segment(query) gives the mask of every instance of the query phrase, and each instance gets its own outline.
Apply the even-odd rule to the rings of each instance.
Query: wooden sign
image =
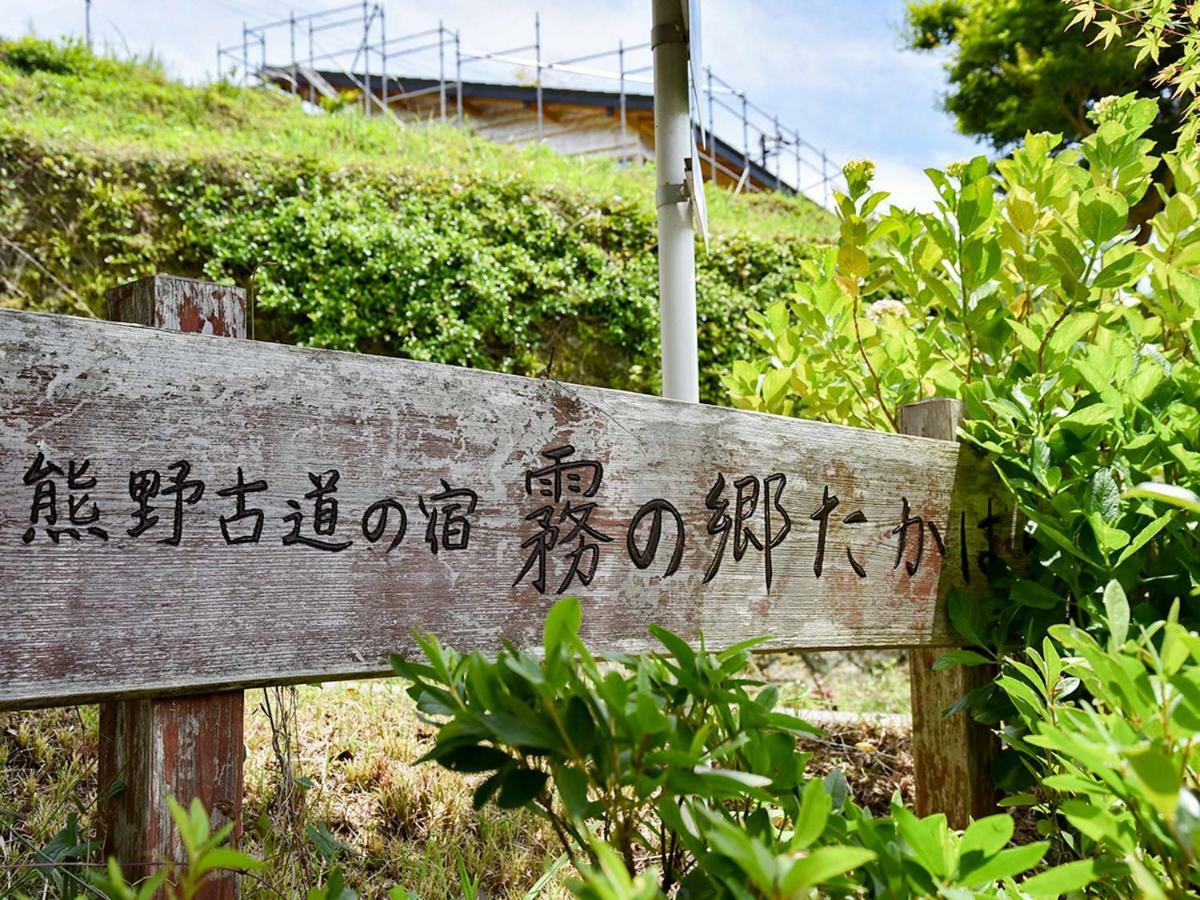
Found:
[[[950,585],[982,588],[982,565],[1001,537],[1002,514],[986,466],[970,449],[955,444],[410,361],[229,340],[55,316],[0,310],[0,708],[381,674],[391,651],[411,649],[413,629],[430,630],[461,650],[538,642],[545,612],[560,595],[583,598],[585,635],[606,652],[653,647],[645,627],[652,621],[693,637],[702,629],[712,647],[767,634],[773,647],[816,648],[952,645],[943,602]]]

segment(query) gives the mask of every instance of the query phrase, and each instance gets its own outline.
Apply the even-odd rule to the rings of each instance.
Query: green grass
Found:
[[[758,657],[762,679],[778,685],[782,702],[797,709],[862,714],[886,713],[907,715],[911,708],[907,662],[903,653],[894,651],[858,651],[793,654],[768,654]]]
[[[247,89],[222,82],[195,87],[168,80],[156,66],[90,58],[76,47],[68,63],[47,69],[43,59],[14,64],[13,53],[0,46],[0,119],[4,128],[52,146],[86,147],[110,155],[153,153],[187,158],[201,156],[303,158],[334,166],[435,176],[460,174],[473,179],[507,179],[517,176],[585,195],[592,201],[635,199],[646,212],[653,212],[654,178],[652,166],[621,167],[607,158],[563,157],[546,148],[516,148],[492,143],[453,126],[396,123],[349,109],[328,115],[306,112],[298,98],[275,89]],[[785,235],[829,239],[833,234],[832,218],[808,199],[769,194],[735,196],[731,191],[708,189],[709,219],[714,232],[742,230],[761,236]]]
[[[395,884],[423,898],[459,896],[460,868],[477,881],[485,897],[522,899],[562,853],[550,828],[531,813],[472,808],[471,795],[483,776],[462,776],[431,765],[413,764],[431,746],[434,729],[419,718],[400,681],[392,680],[346,683],[298,688],[294,729],[298,754],[293,759],[294,772],[312,786],[297,795],[300,831],[324,827],[342,846],[332,863],[343,866],[356,890],[366,897],[382,896]],[[247,849],[270,862],[264,881],[294,888],[313,883],[325,862],[311,837],[289,843],[277,796],[278,772],[271,746],[271,729],[260,708],[247,715],[247,770],[244,817],[249,834]],[[545,898],[568,897],[562,877],[553,879],[538,895]],[[247,693],[248,703],[263,697],[261,690]]]
[[[477,881],[484,897],[522,900],[558,862],[562,851],[546,824],[528,811],[472,810],[471,794],[482,776],[466,776],[415,762],[432,744],[435,729],[421,720],[398,680],[385,680],[298,687],[290,731],[295,740],[290,772],[306,786],[283,792],[269,723],[262,710],[263,690],[247,691],[244,848],[267,862],[267,868],[243,887],[244,898],[300,896],[334,864],[342,867],[349,883],[364,897],[379,897],[396,884],[425,900],[461,897],[461,871]],[[92,707],[0,714],[0,897],[41,896],[44,878],[28,868],[38,849],[50,842],[74,812],[85,838],[95,833],[97,709]],[[761,677],[779,688],[787,703],[800,709],[907,712],[907,677],[898,654],[837,654],[810,654],[807,663],[793,653],[758,656]],[[809,742],[816,774],[842,768],[859,799],[885,810],[893,789],[912,790],[906,735],[864,723],[847,725]],[[563,864],[537,889],[537,898],[565,898],[573,869]],[[328,832],[338,846],[332,859],[324,858],[312,831]],[[95,847],[84,861],[99,863]]]

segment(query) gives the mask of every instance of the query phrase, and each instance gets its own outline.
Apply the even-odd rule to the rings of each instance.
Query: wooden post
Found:
[[[988,728],[973,721],[966,710],[945,717],[944,711],[967,693],[993,680],[995,673],[991,666],[952,668],[934,673],[933,664],[946,650],[913,647],[908,651],[911,688],[912,724],[912,749],[916,787],[916,810],[922,816],[944,811],[951,827],[964,828],[972,818],[979,818],[995,811],[995,791],[990,776],[990,765],[995,756],[996,740]],[[943,440],[955,440],[963,415],[962,401],[936,398],[908,405],[901,409],[900,430],[907,434]]]
[[[146,877],[164,858],[183,859],[184,853],[166,803],[169,795],[185,806],[198,797],[209,812],[214,830],[230,820],[235,823],[234,840],[241,836],[244,692],[237,690],[221,693],[161,699],[152,698],[106,703],[101,705],[98,785],[103,804],[104,854],[118,858],[128,878]],[[108,319],[176,331],[246,338],[246,297],[241,289],[178,277],[158,275],[116,287],[108,293]],[[200,893],[202,900],[229,900],[238,896],[237,876],[231,874],[211,880]]]

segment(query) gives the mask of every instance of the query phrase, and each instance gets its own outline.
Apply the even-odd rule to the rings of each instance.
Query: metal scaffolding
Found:
[[[435,27],[387,37],[387,15],[382,3],[362,0],[345,6],[254,25],[243,23],[241,42],[217,48],[217,75],[247,85],[286,82],[313,105],[342,98],[321,72],[334,72],[352,86],[364,112],[394,117],[410,101],[436,95],[436,120],[464,125],[463,94],[464,67],[500,83],[515,83],[514,74],[524,75],[524,85],[532,80],[538,142],[547,139],[544,91],[548,86],[612,83],[617,87],[622,148],[629,141],[628,99],[648,97],[652,85],[649,43],[618,43],[618,47],[564,59],[547,59],[539,14],[534,14],[533,42],[495,52],[464,47],[460,32],[438,20]],[[700,99],[691,114],[703,165],[710,182],[724,181],[738,191],[769,189],[803,194],[828,207],[831,187],[842,179],[840,167],[832,164],[827,153],[747,97],[746,93],[706,68],[694,94]],[[716,144],[724,136],[722,143],[740,150],[740,165],[719,157]],[[405,90],[404,79],[418,77],[431,86]],[[752,167],[761,182],[766,175],[767,186],[759,187],[751,181]],[[269,55],[276,59],[288,58],[288,62],[268,62]],[[739,134],[740,146],[728,135]]]

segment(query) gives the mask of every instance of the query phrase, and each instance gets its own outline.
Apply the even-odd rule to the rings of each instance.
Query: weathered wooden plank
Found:
[[[243,789],[244,692],[236,690],[213,694],[114,701],[101,704],[98,779],[105,857],[115,856],[131,879],[148,876],[163,859],[185,860],[185,852],[170,816],[167,797],[174,797],[186,805],[192,797],[201,800],[215,828],[232,821],[234,843],[240,838]],[[171,276],[159,275],[113,288],[108,295],[108,316],[113,320],[177,331],[240,338],[247,337],[246,297],[238,288]],[[238,895],[239,883],[235,873],[222,873],[205,880],[197,900],[232,900]]]
[[[954,444],[409,361],[211,338],[4,310],[0,315],[0,582],[5,588],[5,627],[0,635],[0,708],[384,673],[388,651],[410,648],[413,628],[430,629],[459,647],[494,647],[502,635],[522,644],[538,641],[543,614],[560,593],[584,597],[586,636],[606,651],[644,649],[650,621],[721,644],[766,633],[774,647],[816,648],[950,645],[954,642],[939,601],[977,552],[991,481],[973,451]],[[37,454],[58,466],[59,515],[68,515],[70,462],[89,465],[74,492],[81,517],[95,504],[108,537],[48,538]],[[676,546],[674,515],[664,511],[657,556],[640,569],[632,559],[645,553],[655,517],[645,513],[629,546],[631,522],[655,499],[674,504],[685,534],[677,572],[665,576]],[[562,463],[595,462],[563,471],[557,495],[549,468],[566,447]],[[407,532],[392,550],[400,514],[390,499],[403,506]],[[537,549],[551,546],[539,590]],[[153,488],[144,516],[133,498]],[[246,513],[237,517],[239,468]],[[971,590],[983,582],[968,564]]]
[[[946,717],[945,711],[964,696],[992,680],[997,672],[990,666],[933,671],[933,665],[945,650],[920,647],[909,650],[910,685],[913,731],[913,753],[917,814],[945,813],[952,827],[964,828],[972,818],[980,818],[995,811],[995,790],[989,770],[997,749],[996,740],[988,728],[975,722],[965,710]],[[901,411],[901,428],[905,433],[949,441],[955,440],[964,414],[960,401],[938,398],[906,406]]]

